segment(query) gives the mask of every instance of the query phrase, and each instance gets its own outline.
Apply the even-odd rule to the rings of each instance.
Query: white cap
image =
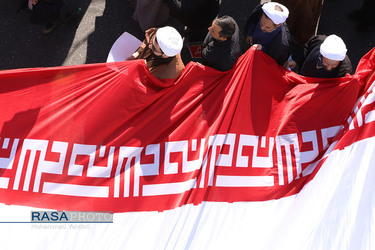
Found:
[[[325,57],[331,60],[340,61],[344,60],[347,50],[346,46],[342,39],[336,35],[329,35],[324,41],[321,45],[320,48],[320,53]]]
[[[164,26],[166,27],[159,28],[156,33],[156,38],[159,45],[164,54],[170,57],[172,57],[176,55],[181,52],[183,45],[182,37],[181,36],[178,31],[174,28],[169,26]]]
[[[289,10],[283,5],[279,3],[275,2],[266,2],[262,7],[262,9],[267,16],[269,18],[273,21],[275,25],[278,25],[285,22],[289,15]],[[284,11],[282,11],[275,9],[277,5],[279,7]]]

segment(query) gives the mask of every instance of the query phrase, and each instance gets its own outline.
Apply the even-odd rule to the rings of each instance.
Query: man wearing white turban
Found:
[[[342,77],[347,74],[352,74],[352,65],[350,60],[347,55],[347,49],[345,44],[341,38],[336,35],[324,36],[326,35],[318,35],[311,38],[307,44],[303,61],[297,63],[302,65],[300,73],[302,75],[312,77],[329,78]]]
[[[149,69],[150,73],[160,79],[165,81],[167,87],[174,83],[172,82],[178,78],[185,66],[182,61],[180,53],[183,46],[183,41],[181,36],[175,28],[168,26],[160,28],[150,28],[145,33],[145,39],[140,47],[127,60],[145,59],[146,64]]]
[[[257,44],[257,47],[270,56],[280,65],[284,65],[287,61],[290,55],[294,53],[293,50],[297,50],[298,46],[290,32],[286,22],[289,15],[288,9],[283,5],[276,2],[266,2],[266,3],[258,5],[253,11],[247,21],[245,27],[244,34],[246,41],[246,45],[244,49],[248,49],[252,44]]]

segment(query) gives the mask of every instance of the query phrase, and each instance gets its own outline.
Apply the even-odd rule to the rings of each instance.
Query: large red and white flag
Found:
[[[65,249],[78,248],[176,249],[185,248],[197,249],[238,248],[263,249],[370,249],[375,247],[375,195],[373,181],[375,177],[375,96],[374,89],[375,49],[368,53],[361,61],[354,75],[335,79],[306,78],[285,70],[262,52],[250,49],[229,72],[220,72],[196,63],[189,63],[175,85],[170,86],[152,76],[142,61],[112,63],[49,68],[0,71],[0,198],[2,214],[0,218],[1,233],[9,247],[35,247],[53,244]],[[26,223],[32,210],[85,211],[107,211],[114,213],[113,224],[89,224],[87,228],[68,227],[45,230]],[[22,241],[18,240],[20,232],[24,232]]]

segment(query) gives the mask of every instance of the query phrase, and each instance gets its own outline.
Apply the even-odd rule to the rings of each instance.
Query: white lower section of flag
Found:
[[[51,247],[55,249],[258,249],[321,249],[360,250],[375,249],[375,194],[374,190],[375,168],[375,138],[370,138],[346,147],[343,151],[332,151],[315,177],[298,195],[287,197],[282,199],[262,202],[239,202],[235,203],[205,202],[197,206],[189,205],[163,212],[136,212],[114,214],[114,224],[92,224],[84,225],[79,229],[68,224],[64,227],[44,229],[33,224],[10,224],[0,223],[0,234],[2,238],[2,245],[9,249],[43,249]],[[1,205],[0,222],[9,221],[9,218],[25,218],[35,208]]]

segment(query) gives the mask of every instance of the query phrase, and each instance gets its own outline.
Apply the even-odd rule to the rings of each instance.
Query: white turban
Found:
[[[159,28],[156,33],[156,38],[159,45],[164,54],[170,57],[172,57],[176,55],[181,52],[183,45],[182,37],[181,36],[175,28],[168,26],[160,28]]]
[[[329,35],[324,41],[321,45],[320,48],[320,53],[325,57],[331,60],[340,61],[344,60],[347,50],[346,46],[342,39],[336,35]]]
[[[275,2],[266,2],[262,7],[263,12],[267,15],[267,17],[271,19],[275,24],[276,25],[278,25],[285,22],[289,15],[289,10],[283,5],[279,3]],[[277,10],[275,9],[277,5],[279,7],[284,11]]]

